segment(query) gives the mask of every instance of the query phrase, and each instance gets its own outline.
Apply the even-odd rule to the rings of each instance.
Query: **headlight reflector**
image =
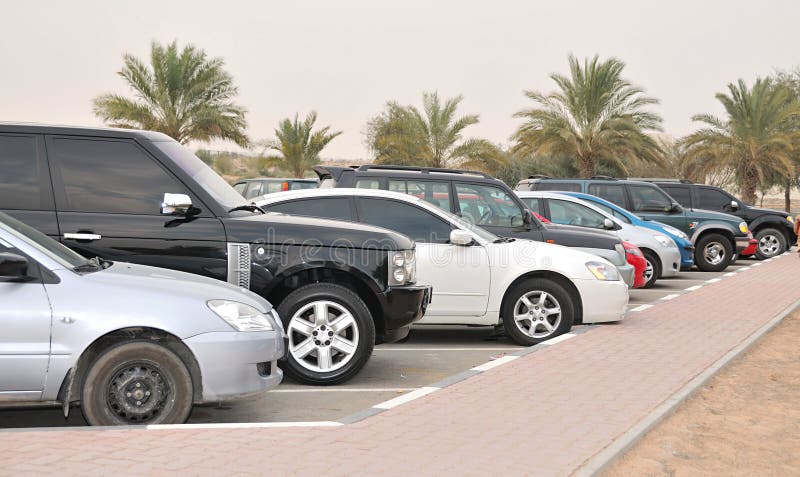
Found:
[[[389,285],[395,286],[409,284],[415,282],[416,269],[415,250],[394,251],[389,252]]]
[[[740,222],[738,226],[740,231],[744,234],[747,234],[749,231],[748,227],[746,223],[747,222]]]
[[[585,263],[587,268],[594,276],[597,280],[612,281],[619,280],[619,274],[615,266],[595,261]]]
[[[225,321],[236,330],[241,332],[250,331],[270,331],[274,330],[272,323],[267,314],[261,312],[252,306],[237,302],[228,300],[211,300],[206,303],[214,313]]]
[[[672,245],[673,241],[667,237],[662,235],[655,235],[654,237],[657,242],[662,246],[664,247],[668,247]]]

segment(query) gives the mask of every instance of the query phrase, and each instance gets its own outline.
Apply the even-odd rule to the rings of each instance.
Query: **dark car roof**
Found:
[[[86,127],[62,125],[51,125],[35,123],[5,122],[0,122],[0,132],[5,133],[39,134],[70,135],[91,137],[93,136],[127,138],[134,138],[147,141],[174,141],[171,137],[159,132],[117,128],[91,127]]]

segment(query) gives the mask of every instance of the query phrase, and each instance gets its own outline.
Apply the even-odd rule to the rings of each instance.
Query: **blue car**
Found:
[[[681,270],[689,270],[694,264],[694,247],[687,235],[683,232],[675,228],[657,221],[645,220],[630,212],[606,200],[593,195],[583,193],[566,191],[559,191],[559,193],[581,199],[589,202],[617,218],[634,225],[643,227],[658,231],[670,237],[677,245],[681,253]]]

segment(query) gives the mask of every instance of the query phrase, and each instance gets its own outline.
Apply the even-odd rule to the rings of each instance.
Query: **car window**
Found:
[[[564,191],[581,192],[581,185],[577,183],[571,183],[549,182],[539,182],[537,187],[533,190],[548,191]]]
[[[260,181],[253,181],[250,182],[245,195],[245,198],[250,199],[259,196],[264,195],[263,188],[263,183]]]
[[[540,215],[542,214],[541,207],[540,199],[532,197],[522,197],[521,199],[528,207],[532,211]]]
[[[324,198],[304,199],[273,204],[263,207],[266,211],[284,213],[290,215],[294,215],[315,217],[349,221],[354,220],[351,211],[349,198],[343,197],[326,197]]]
[[[52,191],[48,188],[44,191],[41,186],[42,182],[41,178],[47,176],[47,171],[42,170],[45,166],[38,160],[36,138],[29,136],[0,136],[0,208],[5,209],[30,210],[43,210],[52,208]]]
[[[268,194],[278,192],[285,190],[284,185],[285,182],[281,181],[263,181],[262,184],[263,184],[262,188],[263,194]],[[288,189],[288,182],[287,184],[286,184]]]
[[[583,205],[568,201],[557,199],[549,199],[548,203],[550,211],[550,219],[553,223],[603,229],[605,216]]]
[[[597,202],[591,201],[592,205],[602,210],[618,219],[626,223],[631,224],[632,222],[628,217],[617,210],[613,208],[608,206],[608,205]]]
[[[54,149],[51,154],[64,186],[64,204],[57,204],[60,210],[82,212],[122,213],[148,215],[160,215],[160,207],[164,193],[178,193],[189,194],[185,187],[134,144],[129,142],[56,138],[53,142]]]
[[[594,183],[589,185],[588,190],[589,194],[602,198],[621,207],[626,207],[624,186],[620,184],[602,184]]]
[[[631,185],[629,189],[631,194],[633,211],[665,212],[669,210],[672,203],[671,198],[655,186],[651,187],[647,186]]]
[[[418,242],[425,243],[448,243],[452,226],[448,223],[430,212],[411,204],[387,199],[369,198],[359,198],[359,222],[382,227],[399,232]]]
[[[414,180],[392,179],[389,182],[389,190],[405,193],[424,200],[444,210],[451,211],[450,201],[449,184],[446,182]]]
[[[233,186],[236,191],[241,194],[244,195],[245,187],[246,189],[247,183],[245,182],[241,183],[238,183]]]
[[[457,183],[456,188],[461,216],[469,222],[478,225],[510,227],[518,227],[523,225],[523,211],[506,191],[498,187],[478,184]]]
[[[697,207],[703,209],[721,211],[726,210],[725,206],[730,206],[732,199],[723,193],[717,190],[709,188],[700,187],[697,191],[698,201]]]
[[[319,184],[316,182],[299,181],[289,182],[290,190],[313,189],[319,188]]]
[[[380,189],[380,183],[378,179],[357,179],[355,182],[355,188],[376,189]]]
[[[662,189],[673,198],[677,202],[682,206],[688,208],[692,208],[691,196],[691,192],[690,188],[686,187],[666,186],[662,186]]]

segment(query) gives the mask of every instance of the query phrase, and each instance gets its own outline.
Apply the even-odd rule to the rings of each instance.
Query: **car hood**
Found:
[[[550,232],[556,244],[564,245],[570,247],[585,247],[614,249],[615,245],[619,243],[619,239],[611,232],[596,230],[591,230],[584,227],[575,226],[549,223],[551,224],[543,224],[546,232]],[[552,238],[546,236],[545,239]]]
[[[408,237],[399,233],[379,227],[358,223],[316,218],[293,216],[270,212],[262,215],[252,215],[223,219],[229,242],[274,244],[279,245],[297,245],[326,246],[384,250],[408,250],[414,248],[414,242]]]
[[[783,211],[774,209],[768,209],[750,206],[749,205],[748,210],[756,212],[763,215],[763,214],[776,215],[781,217],[784,218],[792,214]]]
[[[204,302],[208,300],[217,299],[232,300],[252,306],[263,312],[267,312],[272,309],[272,305],[260,296],[250,291],[231,284],[199,275],[154,267],[123,262],[114,262],[108,269],[84,274],[82,278],[94,284],[125,289],[127,293],[151,297],[161,295],[165,299],[180,298]]]
[[[692,217],[688,218],[696,218],[710,220],[726,221],[732,224],[734,227],[743,221],[742,219],[736,216],[719,212],[702,209],[687,209],[687,213]]]

